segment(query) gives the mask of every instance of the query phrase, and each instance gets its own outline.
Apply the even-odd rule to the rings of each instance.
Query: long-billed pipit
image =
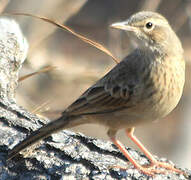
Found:
[[[65,110],[60,118],[53,121],[29,135],[26,139],[12,149],[8,155],[8,159],[12,158],[25,148],[42,139],[60,130],[87,123],[97,123],[108,127],[108,135],[112,141],[135,167],[144,173],[151,175],[158,172],[155,167],[163,167],[177,172],[181,171],[166,163],[158,162],[138,140],[133,134],[134,127],[140,124],[151,122],[157,119],[161,119],[171,112],[176,106],[181,98],[185,79],[185,64],[181,42],[174,32],[166,19],[160,14],[153,12],[140,12],[133,15],[126,21],[112,24],[112,27],[124,30],[137,41],[138,47],[127,56],[109,72],[88,89],[73,103]],[[122,144],[116,138],[116,132],[121,129],[125,129],[128,137],[140,148],[149,159],[151,163],[151,167],[144,167],[138,164],[131,156]]]

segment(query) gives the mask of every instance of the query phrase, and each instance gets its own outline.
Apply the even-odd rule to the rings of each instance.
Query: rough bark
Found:
[[[0,180],[10,179],[20,179],[24,180],[37,179],[135,179],[153,179],[157,180],[162,179],[183,180],[191,177],[191,172],[187,170],[188,176],[187,178],[182,175],[167,171],[167,174],[159,174],[153,177],[149,177],[136,170],[116,148],[111,142],[101,140],[88,137],[81,134],[77,134],[70,131],[62,131],[53,135],[30,148],[17,157],[10,161],[6,161],[7,152],[23,139],[32,131],[37,129],[49,121],[48,119],[42,119],[24,109],[17,104],[15,98],[15,91],[17,86],[18,74],[21,67],[27,54],[28,45],[20,30],[19,26],[13,20],[2,17],[0,19],[0,130]],[[149,163],[146,157],[142,154],[134,150],[127,148],[130,153],[142,164],[147,164]],[[128,168],[125,170],[112,167],[116,165]]]

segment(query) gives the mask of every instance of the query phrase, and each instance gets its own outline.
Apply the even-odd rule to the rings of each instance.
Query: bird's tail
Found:
[[[68,128],[73,126],[72,123],[73,120],[79,118],[76,116],[62,116],[56,120],[51,122],[46,125],[35,131],[20,143],[13,148],[13,149],[9,151],[8,156],[8,160],[13,158],[14,157],[21,151],[30,146],[36,142],[47,137],[53,133],[54,133],[60,130]],[[75,123],[74,124],[75,126]]]

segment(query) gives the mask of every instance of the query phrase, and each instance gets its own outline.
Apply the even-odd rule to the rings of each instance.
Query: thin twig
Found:
[[[40,19],[49,23],[55,25],[60,28],[63,29],[64,29],[80,39],[85,42],[95,47],[108,55],[117,63],[121,62],[117,59],[117,58],[113,56],[111,52],[102,45],[94,41],[89,39],[84,36],[77,33],[75,31],[68,27],[60,23],[55,21],[56,20],[49,19],[49,18],[37,15],[35,15],[27,13],[7,13],[4,15],[20,15],[27,16],[35,18]]]

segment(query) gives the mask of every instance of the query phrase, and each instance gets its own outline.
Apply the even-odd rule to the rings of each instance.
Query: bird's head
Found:
[[[154,51],[156,50],[160,52],[161,51],[163,52],[171,49],[171,45],[176,46],[175,49],[178,49],[182,51],[182,47],[180,42],[176,35],[169,24],[167,20],[161,15],[155,12],[146,11],[142,11],[132,15],[130,18],[125,21],[112,24],[111,27],[124,30],[127,31],[130,36],[137,41],[139,47],[142,48],[148,48]]]

